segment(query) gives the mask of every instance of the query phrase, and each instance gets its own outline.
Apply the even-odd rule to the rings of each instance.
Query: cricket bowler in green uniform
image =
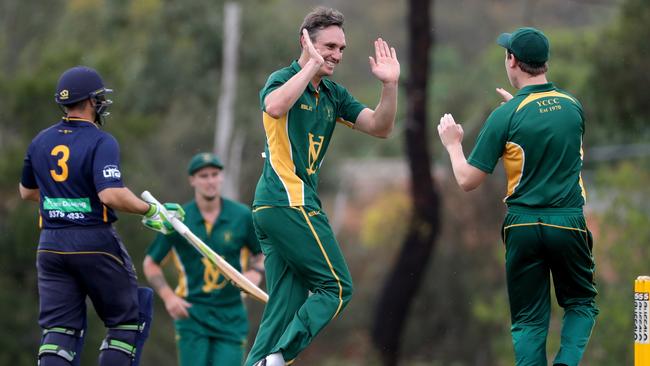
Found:
[[[342,86],[328,79],[341,60],[346,43],[343,28],[343,15],[336,10],[319,7],[307,15],[300,28],[300,40],[302,51],[299,59],[290,65],[271,74],[260,93],[263,123],[266,134],[265,161],[262,174],[256,189],[253,212],[253,221],[265,258],[266,279],[269,298],[256,339],[245,365],[277,366],[292,362],[298,355],[331,320],[341,312],[351,298],[353,285],[347,265],[321,205],[317,192],[319,170],[337,122],[373,136],[386,139],[393,129],[397,103],[397,92],[400,69],[395,50],[380,38],[375,41],[375,57],[368,58],[374,76],[382,82],[382,93],[377,107],[373,110],[360,103]]]
[[[574,366],[579,364],[592,332],[598,312],[594,299],[597,293],[594,283],[595,264],[592,253],[592,237],[586,225],[583,210],[586,194],[581,175],[583,160],[582,138],[585,128],[582,106],[575,97],[546,80],[549,41],[542,32],[533,28],[521,28],[512,33],[504,33],[498,37],[497,43],[506,49],[505,64],[510,84],[520,90],[514,97],[501,88],[496,90],[506,101],[488,117],[477,139],[475,147],[466,161],[462,148],[463,129],[450,114],[444,114],[438,126],[439,135],[450,156],[455,177],[459,185],[466,191],[476,188],[494,168],[498,160],[502,157],[507,179],[507,192],[504,201],[507,207],[502,233],[506,251],[506,275],[512,324],[511,330],[517,366],[547,366],[546,343],[550,317],[550,274],[553,278],[555,293],[558,303],[564,310],[560,348],[552,365]]]
[[[242,366],[248,330],[248,320],[240,291],[222,276],[216,266],[205,258],[178,233],[165,236],[159,234],[149,248],[143,264],[145,276],[163,301],[168,312],[175,320],[178,354],[181,366]],[[235,268],[241,271],[240,254],[244,248],[253,255],[249,260],[251,269],[243,273],[255,284],[260,282],[263,272],[261,251],[253,226],[250,208],[220,196],[223,165],[216,155],[209,153],[199,153],[190,160],[188,171],[190,182],[195,191],[195,198],[183,206],[186,213],[184,223],[195,234],[217,253],[221,255]],[[172,259],[179,273],[179,281],[175,293],[168,285],[163,275],[161,264],[168,255]]]

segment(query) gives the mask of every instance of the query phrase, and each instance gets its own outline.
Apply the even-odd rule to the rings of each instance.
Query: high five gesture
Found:
[[[374,41],[375,57],[369,56],[369,61],[372,74],[383,83],[380,100],[374,110],[369,108],[364,109],[359,115],[355,124],[355,129],[376,137],[385,138],[389,136],[393,129],[397,107],[397,100],[398,82],[400,74],[400,66],[397,56],[396,51],[393,47],[389,47],[388,43],[381,38]]]
[[[388,83],[397,82],[400,74],[400,66],[394,47],[389,47],[388,43],[381,38],[374,41],[375,53],[375,57],[369,56],[369,61],[372,73],[381,81],[384,83]]]
[[[395,50],[379,37],[374,43],[375,53],[369,60],[372,74],[382,82],[380,101],[373,109],[360,102],[339,82],[330,78],[341,64],[346,44],[343,14],[334,9],[320,7],[307,14],[300,28],[300,57],[289,65],[272,73],[260,93],[262,116],[266,139],[264,168],[255,192],[253,220],[263,251],[273,253],[265,258],[267,286],[272,289],[257,336],[244,366],[285,366],[286,362],[296,359],[322,329],[342,312],[351,298],[353,289],[351,275],[342,252],[320,203],[317,190],[319,171],[334,131],[334,127],[339,123],[370,135],[385,138],[393,131],[397,105],[397,92],[400,69]]]

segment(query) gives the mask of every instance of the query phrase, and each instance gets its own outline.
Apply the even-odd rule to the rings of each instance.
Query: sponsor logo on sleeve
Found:
[[[108,165],[103,168],[102,172],[104,177],[108,179],[112,178],[116,179],[120,179],[121,177],[121,173],[119,169],[116,165]]]

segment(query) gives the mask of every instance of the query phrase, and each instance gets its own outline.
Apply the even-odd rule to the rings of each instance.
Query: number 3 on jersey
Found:
[[[67,162],[69,158],[70,151],[68,146],[64,145],[57,145],[52,149],[51,154],[53,156],[58,157],[57,164],[61,169],[60,174],[53,169],[49,171],[53,179],[57,182],[61,182],[65,181],[68,177],[68,167]]]

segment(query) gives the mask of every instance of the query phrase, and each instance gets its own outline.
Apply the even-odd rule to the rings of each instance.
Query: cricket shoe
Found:
[[[253,366],[285,366],[285,361],[281,353],[277,352],[278,353],[274,353],[267,356],[263,359],[254,364]]]

